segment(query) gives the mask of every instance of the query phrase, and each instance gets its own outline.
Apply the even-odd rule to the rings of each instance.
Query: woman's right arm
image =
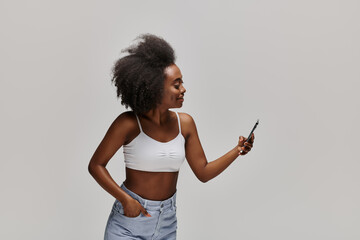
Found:
[[[101,186],[104,189],[119,201],[120,201],[124,208],[124,215],[128,217],[135,217],[142,213],[147,217],[151,217],[151,216],[142,205],[123,190],[113,179],[110,175],[106,168],[107,164],[112,157],[117,151],[125,142],[129,133],[133,128],[134,124],[130,117],[130,112],[128,111],[119,115],[113,122],[106,133],[103,139],[96,150],[91,159],[88,166],[88,170],[94,178]]]
[[[88,167],[88,171],[92,176],[99,184],[99,185],[114,197],[124,204],[125,203],[132,199],[114,180],[110,175],[106,167],[106,166],[109,161],[117,151],[125,142],[129,132],[131,129],[131,125],[132,123],[129,116],[129,112],[124,112],[117,117],[113,122],[106,133],[103,139],[97,148],[92,157],[89,163]]]

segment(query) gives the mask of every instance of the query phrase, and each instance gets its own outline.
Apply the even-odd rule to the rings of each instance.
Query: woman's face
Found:
[[[164,91],[163,95],[162,104],[163,105],[167,108],[181,108],[184,100],[184,94],[186,90],[183,85],[182,75],[180,70],[177,66],[176,64],[173,64],[164,69],[164,73],[165,71]]]

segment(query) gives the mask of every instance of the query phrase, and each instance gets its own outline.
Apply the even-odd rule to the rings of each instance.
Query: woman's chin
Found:
[[[174,105],[171,107],[169,108],[181,108],[182,106],[182,104],[176,104],[178,105]]]

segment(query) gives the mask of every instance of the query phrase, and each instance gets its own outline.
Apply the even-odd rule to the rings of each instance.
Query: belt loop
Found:
[[[145,200],[144,201],[144,207],[146,210],[147,202],[149,201]]]

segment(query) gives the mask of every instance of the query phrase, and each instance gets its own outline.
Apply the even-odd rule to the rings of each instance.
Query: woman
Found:
[[[208,163],[201,145],[194,120],[189,114],[171,111],[168,109],[182,107],[186,90],[183,85],[182,74],[175,62],[175,55],[171,46],[162,38],[149,34],[145,34],[138,37],[140,41],[136,44],[122,51],[129,53],[115,63],[112,80],[117,88],[117,96],[121,98],[121,104],[132,109],[121,114],[114,120],[91,159],[88,168],[90,173],[101,186],[116,199],[108,219],[105,231],[105,240],[129,239],[176,239],[177,222],[176,213],[176,187],[179,168],[186,158],[193,172],[200,181],[206,182],[220,174],[240,155],[245,155],[252,149],[254,138],[253,134],[249,143],[245,143],[246,139],[241,136],[235,146],[226,154],[214,161]],[[123,147],[126,169],[126,180],[119,187],[110,175],[106,168],[108,162],[121,146]]]

